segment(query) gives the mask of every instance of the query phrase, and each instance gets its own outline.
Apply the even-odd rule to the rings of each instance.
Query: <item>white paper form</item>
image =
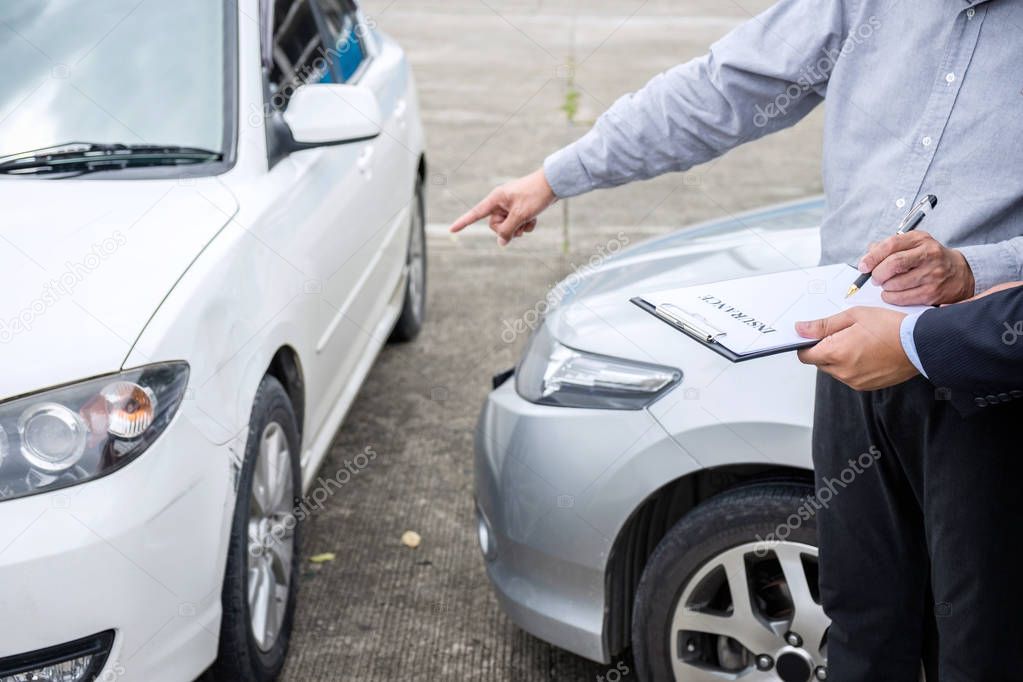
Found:
[[[848,289],[860,274],[856,269],[844,264],[838,264],[723,281],[655,292],[639,296],[646,302],[673,315],[691,320],[717,342],[737,355],[748,355],[765,351],[804,347],[814,342],[797,335],[795,322],[827,317],[855,306],[881,307],[909,313],[925,310],[924,306],[893,306],[882,301],[880,288],[869,282],[850,298],[845,298]]]

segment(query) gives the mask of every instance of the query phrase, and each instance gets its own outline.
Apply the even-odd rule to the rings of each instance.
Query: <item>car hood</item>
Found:
[[[631,298],[660,290],[720,280],[816,265],[820,256],[819,228],[824,212],[824,201],[817,198],[765,209],[688,228],[630,247],[588,272],[569,277],[555,288],[555,299],[561,302],[548,314],[547,323],[554,337],[563,344],[580,350],[642,361],[678,366],[681,344],[678,332],[631,303]]]
[[[140,180],[121,180],[0,178],[0,205],[5,206],[0,235],[0,353],[3,360],[0,376],[0,399],[118,370],[144,327],[181,275],[238,209],[233,197],[216,178]]]

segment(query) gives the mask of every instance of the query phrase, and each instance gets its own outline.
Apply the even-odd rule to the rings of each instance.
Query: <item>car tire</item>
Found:
[[[401,313],[392,331],[390,340],[396,342],[408,342],[414,340],[421,331],[425,315],[427,278],[427,259],[425,229],[425,198],[422,181],[418,181],[410,208],[410,230],[407,257],[408,275]]]
[[[796,483],[756,484],[722,493],[702,503],[678,522],[661,541],[646,564],[635,598],[632,627],[633,652],[640,680],[687,682],[708,679],[729,679],[768,670],[780,680],[826,677],[826,632],[829,623],[819,603],[815,510],[809,500],[813,489]]]
[[[284,666],[293,625],[300,557],[300,530],[295,510],[300,489],[300,440],[296,417],[289,397],[278,379],[266,376],[259,385],[252,408],[244,460],[239,476],[237,501],[232,526],[222,597],[223,610],[218,658],[210,672],[212,679],[225,682],[268,682],[277,678]],[[259,581],[251,601],[249,595],[253,581]],[[290,486],[284,477],[290,475]]]

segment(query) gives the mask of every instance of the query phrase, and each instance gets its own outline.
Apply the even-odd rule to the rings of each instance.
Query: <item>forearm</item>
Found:
[[[619,99],[583,138],[546,159],[544,173],[560,198],[688,168],[715,158],[738,145],[795,123],[822,101],[829,70],[806,69],[822,55],[837,56],[845,30],[844,3],[831,0],[783,0],[763,14],[740,26],[713,45],[709,54],[656,76],[642,90]]]
[[[914,330],[914,340],[924,372],[936,386],[976,394],[997,393],[1023,389],[1023,287],[1017,287],[973,301],[928,311],[921,315]]]

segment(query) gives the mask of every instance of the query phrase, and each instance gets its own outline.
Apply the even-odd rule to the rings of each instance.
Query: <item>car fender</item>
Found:
[[[301,274],[278,266],[277,256],[233,219],[192,265],[150,321],[124,363],[127,368],[159,360],[184,359],[192,365],[189,386],[182,410],[212,442],[219,445],[240,438],[242,449],[254,392],[278,349],[286,344],[296,349],[301,357],[310,345],[309,334],[314,331],[306,321],[317,319],[316,296],[307,294]],[[308,333],[302,338],[296,338],[296,329]]]

